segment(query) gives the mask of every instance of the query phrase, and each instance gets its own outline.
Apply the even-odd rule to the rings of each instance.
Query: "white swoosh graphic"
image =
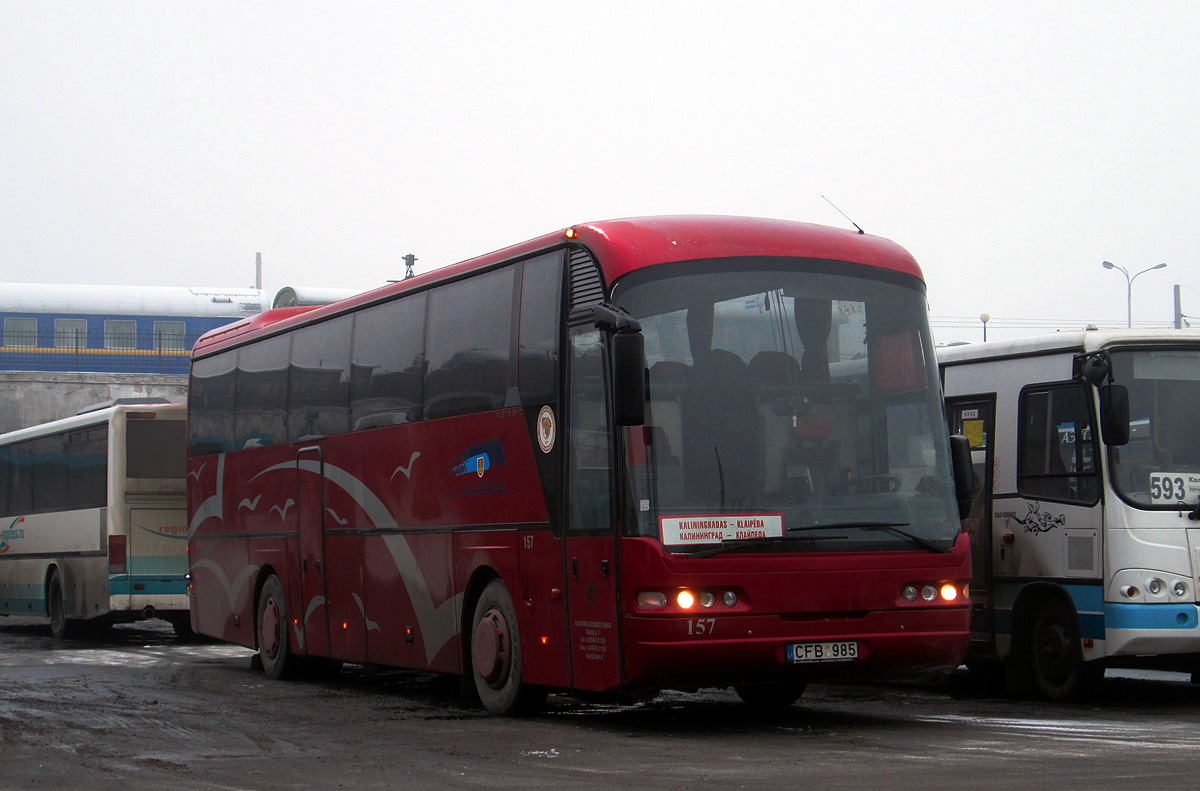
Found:
[[[338,524],[343,526],[348,524],[348,520],[342,518],[331,508],[326,507],[326,511],[334,521]]]
[[[397,466],[393,472],[389,481],[395,478],[397,473],[403,473],[406,479],[410,479],[413,465],[416,459],[421,456],[420,452],[413,452],[408,463],[407,467],[403,466]]]
[[[207,464],[205,461],[196,471],[188,473],[188,477],[194,477],[198,482],[203,471]]]
[[[432,661],[437,654],[457,633],[457,615],[464,593],[458,593],[438,606],[434,606],[430,591],[407,539],[400,535],[382,536],[393,557],[415,612],[422,634],[428,661]],[[251,481],[271,471],[300,469],[320,475],[323,467],[326,479],[344,490],[366,514],[373,527],[388,529],[398,527],[387,507],[364,483],[343,469],[314,459],[299,459],[274,465],[253,476]]]
[[[363,616],[363,618],[367,631],[381,631],[378,623],[371,620],[365,615],[365,606],[362,600],[356,592],[351,594],[357,604]]]
[[[239,510],[244,507],[248,508],[248,510],[254,511],[256,508],[263,495],[259,494],[252,502],[250,499],[243,499],[239,505]]]
[[[231,583],[222,567],[214,561],[209,559],[203,559],[192,565],[192,571],[203,568],[210,570],[219,581],[227,597],[232,612],[241,611],[240,603],[248,589],[246,584],[250,577],[256,574],[260,567],[259,565],[246,565]]]
[[[281,521],[286,519],[287,512],[295,503],[290,497],[284,504],[283,506],[277,505],[272,506],[269,513],[279,512]]]
[[[214,495],[206,499],[196,510],[189,525],[189,538],[193,535],[198,526],[206,520],[214,517],[223,522],[223,471],[225,459],[225,454],[218,454],[217,469],[216,491]]]

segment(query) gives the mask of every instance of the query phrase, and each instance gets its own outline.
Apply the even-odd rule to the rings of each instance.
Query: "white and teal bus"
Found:
[[[190,634],[186,580],[186,408],[177,404],[112,405],[53,422],[0,435],[0,615],[28,615],[48,617],[54,637],[62,638],[120,622],[156,617],[168,620],[180,635]]]
[[[1200,331],[1181,330],[1064,332],[1019,340],[947,347],[938,350],[951,431],[969,438],[978,486],[966,527],[971,537],[973,557],[971,646],[967,665],[980,672],[1005,666],[1007,680],[1055,700],[1075,697],[1113,666],[1153,666],[1190,671],[1200,679],[1200,624],[1197,591],[1200,586]]]

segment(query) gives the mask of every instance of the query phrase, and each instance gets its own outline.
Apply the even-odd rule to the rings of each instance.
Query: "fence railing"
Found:
[[[192,349],[199,336],[170,333],[90,333],[80,330],[60,330],[56,332],[5,331],[0,348],[0,370],[17,371],[157,373],[187,373]]]

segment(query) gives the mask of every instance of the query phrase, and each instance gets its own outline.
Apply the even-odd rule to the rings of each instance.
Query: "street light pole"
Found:
[[[1125,276],[1127,280],[1127,327],[1131,328],[1132,324],[1131,302],[1132,282],[1136,277],[1149,271],[1165,268],[1167,264],[1163,263],[1144,269],[1130,276],[1128,270],[1124,267],[1116,265],[1108,261],[1102,261],[1102,266],[1107,269],[1116,269],[1122,272]]]
[[[983,341],[986,342],[987,340],[987,323],[991,317],[989,313],[983,313],[980,315],[980,319],[983,325]]]

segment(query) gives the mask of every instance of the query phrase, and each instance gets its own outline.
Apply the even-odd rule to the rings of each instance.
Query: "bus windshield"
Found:
[[[799,259],[724,259],[639,269],[617,282],[613,299],[641,322],[646,343],[649,390],[646,425],[627,429],[626,462],[633,514],[625,520],[627,532],[659,538],[669,551],[711,554],[721,551],[832,551],[900,548],[948,552],[959,530],[948,455],[948,442],[922,283],[910,277],[845,263]]]
[[[1111,355],[1114,383],[1128,387],[1131,420],[1130,441],[1126,446],[1111,448],[1110,455],[1113,485],[1126,500],[1143,507],[1196,507],[1200,493],[1200,411],[1196,406],[1200,401],[1200,349],[1178,349],[1114,351]]]

